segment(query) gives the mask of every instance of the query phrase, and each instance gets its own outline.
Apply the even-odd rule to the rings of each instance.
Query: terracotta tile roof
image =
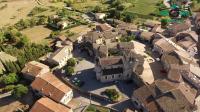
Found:
[[[174,46],[164,39],[159,39],[159,40],[155,42],[155,45],[161,48],[164,52],[169,53],[173,52],[173,51],[177,49],[174,47]]]
[[[55,102],[52,100],[48,98],[44,97],[45,98],[40,98],[34,105],[31,109],[30,112],[71,112],[73,111],[69,108],[60,104]]]
[[[118,49],[125,50],[129,50],[134,49],[134,43],[132,42],[121,42],[117,44]]]
[[[24,68],[23,68],[21,72],[27,74],[32,75],[30,76],[37,77],[39,74],[40,76],[40,74],[43,69],[47,69],[48,73],[50,70],[48,66],[41,63],[34,61],[30,61],[32,62],[27,63]]]
[[[140,36],[141,36],[142,39],[150,41],[153,37],[153,35],[156,33],[143,31]]]
[[[141,87],[133,92],[133,96],[139,100],[144,106],[144,107],[148,109],[150,112],[156,112],[158,111],[150,111],[151,110],[151,108],[158,109],[158,110],[161,109],[165,112],[181,112],[191,108],[189,107],[194,103],[197,92],[196,90],[190,87],[186,83],[182,83],[176,84],[167,80],[156,80],[153,84],[149,85],[145,85]]]
[[[107,24],[100,24],[96,26],[96,29],[100,30],[102,32],[107,31],[112,29],[112,27]]]
[[[114,56],[116,57],[111,57],[101,58],[100,57],[99,62],[101,66],[105,66],[116,65],[123,64],[123,61],[122,56]]]
[[[102,33],[99,33],[95,31],[90,31],[85,35],[83,36],[85,41],[91,41],[93,43],[97,42],[95,41],[98,40],[100,38],[102,38]]]
[[[117,37],[118,36],[118,32],[108,31],[104,31],[103,33],[103,37],[106,39],[113,39]]]
[[[171,54],[163,54],[161,58],[161,59],[164,63],[171,64],[177,64],[181,65],[182,63],[180,59],[178,59],[180,58],[175,55]]]
[[[170,71],[169,71],[167,76],[169,80],[175,82],[179,83],[183,81],[181,74],[180,74],[178,69],[170,69]]]
[[[44,95],[49,97],[56,101],[60,102],[60,101],[66,93],[70,92],[71,91],[73,90],[62,82],[56,77],[51,73],[48,73],[40,77],[38,77],[36,78],[31,85],[32,88],[39,91],[44,94]]]

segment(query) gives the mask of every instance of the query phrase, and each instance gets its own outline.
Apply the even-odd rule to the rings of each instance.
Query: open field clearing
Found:
[[[44,42],[44,40],[49,40],[47,39],[46,39],[50,34],[52,30],[49,29],[44,27],[45,26],[34,26],[36,27],[26,29],[21,32],[26,35],[30,40],[32,42],[38,43],[39,42]]]
[[[28,13],[38,4],[33,0],[16,0],[18,1],[13,1],[0,3],[0,7],[7,5],[6,6],[4,9],[0,10],[0,27],[7,25],[11,25],[14,24],[21,19],[26,18]]]
[[[80,25],[82,26],[78,26],[70,29],[70,32],[73,32],[78,34],[83,33],[83,34],[86,33],[92,29],[88,28],[88,26],[84,25]]]
[[[126,0],[127,2],[133,4],[133,6],[129,8],[126,9],[126,11],[129,11],[133,13],[144,15],[149,15],[149,14],[154,12],[157,8],[156,4],[162,1],[163,0]]]

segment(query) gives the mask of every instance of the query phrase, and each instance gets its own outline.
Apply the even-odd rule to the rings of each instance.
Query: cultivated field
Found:
[[[26,35],[30,40],[32,42],[38,43],[39,42],[44,42],[45,40],[49,40],[47,38],[50,34],[50,33],[53,31],[49,29],[44,27],[45,26],[34,26],[36,27],[26,29],[21,32]]]

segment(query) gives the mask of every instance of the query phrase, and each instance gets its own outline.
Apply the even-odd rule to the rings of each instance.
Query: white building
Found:
[[[59,68],[63,67],[67,62],[68,59],[72,58],[72,54],[73,46],[69,45],[65,46],[64,47],[57,50],[53,53],[51,54],[50,55],[47,59],[48,62],[53,65],[58,65]]]

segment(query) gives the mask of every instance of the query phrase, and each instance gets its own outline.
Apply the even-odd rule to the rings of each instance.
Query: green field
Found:
[[[158,9],[156,5],[158,3],[162,1],[160,0],[123,0],[126,1],[129,3],[133,4],[133,6],[126,9],[126,11],[127,11],[138,14],[143,15],[149,15],[149,14],[154,12]]]

